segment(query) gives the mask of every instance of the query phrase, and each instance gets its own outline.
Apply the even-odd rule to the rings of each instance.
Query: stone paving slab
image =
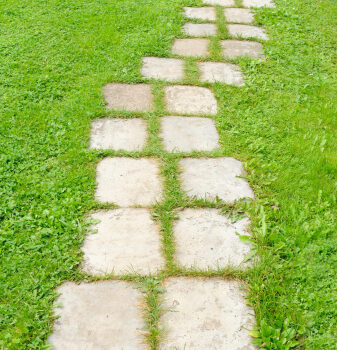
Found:
[[[227,21],[227,22],[238,23],[246,23],[248,24],[253,22],[254,20],[254,16],[252,12],[248,9],[238,8],[225,8],[224,10],[224,14]]]
[[[206,88],[193,86],[187,86],[176,85],[172,86],[168,86],[164,88],[166,105],[167,110],[174,113],[183,114],[208,115],[215,115],[217,112],[217,102],[212,91]]]
[[[181,177],[183,190],[190,196],[194,196],[201,199],[214,200],[218,197],[226,202],[230,203],[243,198],[254,198],[254,195],[247,181],[239,176],[244,176],[244,171],[241,162],[238,161],[232,158],[226,158],[185,158],[180,160],[180,167],[182,171]]]
[[[263,28],[258,27],[249,25],[233,24],[227,24],[228,28],[229,34],[235,37],[250,38],[256,38],[264,40],[268,40],[268,36]]]
[[[213,7],[202,7],[198,8],[192,7],[184,7],[184,14],[187,18],[213,21],[217,20],[216,19],[216,15],[215,8]]]
[[[145,112],[153,110],[153,96],[151,90],[151,85],[145,84],[124,84],[115,83],[111,84],[108,84],[103,87],[103,94],[107,104],[107,109],[121,110],[136,111],[141,112]]]
[[[203,0],[203,3],[206,4],[212,5],[227,6],[235,6],[235,1],[233,0]]]
[[[211,36],[215,36],[217,32],[217,28],[215,24],[204,24],[186,23],[183,27],[183,32],[187,35],[197,37]]]
[[[185,267],[189,268],[193,267],[201,269],[205,269],[212,268],[212,269],[221,268],[231,265],[237,266],[242,264],[250,249],[250,245],[241,241],[237,234],[244,235],[250,235],[247,231],[249,223],[247,217],[232,224],[231,220],[220,214],[218,209],[195,209],[187,208],[178,213],[179,219],[175,223],[173,228],[176,246],[175,258],[179,265]]]
[[[55,314],[61,317],[55,321],[53,334],[49,337],[49,342],[54,350],[84,350],[82,349],[91,350],[104,349],[145,350],[147,347],[143,344],[144,339],[141,335],[141,331],[144,326],[139,306],[142,301],[142,295],[138,290],[134,289],[130,283],[121,281],[104,281],[92,283],[82,283],[78,285],[70,282],[64,284],[57,290],[61,294],[57,301],[61,306],[55,308]]]
[[[232,40],[225,40],[220,42],[223,50],[224,56],[231,59],[243,56],[248,56],[252,58],[264,58],[263,49],[263,45],[260,43],[252,41]]]
[[[107,149],[133,151],[140,151],[145,146],[147,135],[146,129],[147,127],[145,121],[139,118],[126,119],[118,118],[112,119],[106,118],[102,118],[92,123],[90,147],[92,149]]]
[[[179,55],[184,56],[203,57],[208,55],[209,54],[208,49],[210,43],[209,39],[200,39],[195,38],[191,39],[175,39],[172,48],[172,53],[175,54]]]
[[[134,206],[138,205],[149,206],[154,204],[161,199],[161,193],[162,187],[161,180],[159,176],[160,172],[158,162],[154,159],[145,158],[137,159],[125,157],[115,157],[113,158],[106,158],[99,162],[97,169],[97,186],[95,196],[96,200],[103,202],[112,202],[122,207]]]
[[[184,64],[183,60],[179,59],[169,58],[145,57],[142,61],[143,61],[143,65],[141,69],[141,73],[143,77],[150,79],[158,79],[168,81],[182,81],[184,74]]]
[[[170,278],[164,282],[167,292],[165,296],[164,308],[168,311],[163,315],[161,324],[166,332],[166,337],[160,347],[161,350],[183,349],[194,350],[207,349],[218,350],[222,349],[235,350],[255,350],[249,332],[254,326],[254,314],[252,309],[246,305],[243,292],[240,287],[240,283],[233,281],[227,281],[216,278],[212,279],[190,278]]]
[[[161,255],[161,243],[159,231],[157,224],[152,220],[151,215],[148,209],[138,208],[125,208],[106,211],[101,211],[92,215],[92,219],[100,221],[91,228],[98,232],[89,235],[86,239],[82,248],[84,255],[84,265],[83,270],[88,273],[94,275],[102,275],[113,272],[119,275],[129,272],[133,272],[141,274],[154,274],[165,266],[165,262]]]
[[[210,151],[219,147],[218,140],[218,135],[214,121],[208,118],[192,117],[169,116],[161,118],[161,130],[160,134],[164,147],[167,152],[181,152],[204,151]]]
[[[256,8],[260,7],[264,7],[275,8],[275,5],[272,0],[243,0],[243,6],[246,7],[256,7]]]
[[[201,72],[201,78],[200,78],[202,82],[211,82],[209,83],[219,82],[239,86],[243,86],[244,82],[240,67],[236,65],[230,63],[214,62],[199,62],[198,65]]]

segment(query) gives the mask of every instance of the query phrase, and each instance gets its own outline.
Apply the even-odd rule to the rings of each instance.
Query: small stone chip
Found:
[[[229,34],[236,37],[249,38],[256,38],[264,40],[268,40],[268,36],[263,28],[258,27],[249,25],[233,24],[227,24],[228,28]]]
[[[114,83],[105,85],[103,89],[103,94],[107,104],[108,109],[133,111],[144,112],[153,110],[153,96],[151,90],[151,86],[147,84],[122,84]]]

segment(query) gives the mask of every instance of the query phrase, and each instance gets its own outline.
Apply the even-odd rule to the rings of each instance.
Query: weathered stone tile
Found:
[[[231,40],[225,40],[220,42],[223,50],[224,57],[225,56],[232,59],[238,57],[244,56],[248,56],[252,58],[264,58],[263,49],[263,45],[260,43],[251,41]]]
[[[231,84],[239,86],[243,86],[244,82],[241,71],[240,67],[236,65],[230,63],[214,62],[200,62],[198,63],[201,73],[201,82],[220,82],[228,84]]]
[[[228,28],[229,34],[236,37],[249,38],[256,38],[264,40],[268,40],[268,36],[263,28],[258,27],[249,25],[233,24],[227,24]]]
[[[243,0],[243,6],[246,7],[264,7],[275,8],[275,5],[273,1],[271,0]]]
[[[252,12],[248,9],[238,8],[226,8],[225,7],[224,12],[225,17],[228,22],[239,23],[252,23],[254,20],[254,16]]]
[[[176,245],[175,257],[179,265],[187,268],[194,267],[201,269],[215,268],[222,268],[230,265],[240,265],[244,260],[250,249],[249,245],[241,241],[237,234],[244,235],[249,235],[247,231],[249,220],[244,218],[232,224],[231,220],[220,214],[218,209],[193,209],[187,208],[176,215],[180,218],[174,223],[174,234]]]
[[[87,237],[82,248],[84,255],[84,271],[93,275],[102,275],[113,272],[120,275],[129,272],[135,272],[141,274],[154,274],[164,267],[164,260],[161,255],[161,244],[159,231],[157,226],[152,219],[151,214],[148,209],[138,208],[125,208],[106,211],[101,211],[92,215],[92,219],[100,221],[92,227],[97,233],[91,234]]]
[[[122,207],[134,206],[138,205],[147,206],[153,205],[157,201],[161,199],[161,181],[159,177],[159,167],[156,160],[145,158],[138,159],[123,157],[116,157],[112,158],[105,158],[97,165],[97,187],[95,196],[98,201],[103,202],[112,202]]]
[[[179,55],[184,56],[203,57],[208,55],[209,54],[208,50],[209,44],[210,43],[209,39],[201,39],[194,38],[192,39],[175,39],[172,48],[172,53],[175,54]]]
[[[184,7],[184,12],[185,16],[192,19],[196,19],[214,21],[216,20],[216,13],[214,8],[212,7],[202,7],[198,8],[192,7]]]
[[[138,290],[134,289],[130,283],[121,281],[103,281],[101,282],[76,284],[69,282],[61,286],[57,291],[61,294],[57,301],[60,306],[55,308],[55,313],[61,317],[55,321],[53,334],[49,337],[49,342],[54,350],[63,350],[67,349],[76,350],[118,349],[131,350],[145,350],[146,348],[141,332],[144,325],[138,305],[142,302],[142,295]]]
[[[243,198],[254,198],[254,195],[247,181],[239,177],[244,175],[244,171],[241,162],[238,161],[232,158],[201,158],[197,159],[193,158],[185,158],[180,160],[180,166],[182,170],[181,178],[183,190],[190,196],[194,196],[201,199],[213,200],[219,198],[230,203]]]
[[[90,147],[92,149],[111,149],[115,150],[138,151],[142,149],[146,142],[147,133],[146,132],[146,125],[145,121],[139,118],[125,119],[121,119],[117,118],[113,119],[103,118],[93,122],[92,125]]]
[[[235,1],[233,0],[203,0],[203,3],[206,4],[212,5],[229,6],[235,6]]]
[[[217,32],[217,28],[215,24],[203,24],[187,23],[183,26],[183,30],[186,35],[197,37],[211,36],[215,36]]]
[[[163,315],[161,323],[166,333],[166,338],[160,348],[161,350],[182,349],[194,350],[205,349],[255,350],[249,332],[254,326],[254,312],[245,302],[244,295],[239,282],[222,280],[217,278],[213,279],[189,278],[169,278],[164,284],[167,290],[166,297],[164,304],[164,309],[168,311]]]
[[[103,89],[103,94],[107,104],[108,109],[133,111],[144,112],[153,110],[153,96],[151,90],[151,86],[146,84],[124,84],[114,83],[105,85]]]
[[[168,58],[146,57],[143,60],[143,66],[141,69],[141,73],[143,77],[147,78],[151,78],[163,80],[168,81],[179,81],[183,79],[184,71],[184,63],[181,59]]]
[[[209,89],[201,87],[191,86],[180,86],[176,85],[174,86],[168,86],[164,89],[165,93],[166,106],[168,111],[180,114],[215,115],[217,112],[217,102],[213,94]]]
[[[164,149],[169,152],[180,152],[203,151],[210,151],[218,147],[218,134],[213,120],[208,118],[190,117],[169,116],[161,118],[161,131],[160,135],[163,139]]]

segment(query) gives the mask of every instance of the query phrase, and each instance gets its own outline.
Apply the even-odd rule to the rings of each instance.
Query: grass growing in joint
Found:
[[[221,276],[244,279],[250,287],[250,302],[254,307],[258,321],[257,340],[263,348],[280,349],[300,347],[308,349],[335,349],[337,334],[336,293],[337,255],[336,154],[335,150],[337,71],[335,58],[337,5],[334,1],[276,0],[277,9],[259,9],[254,11],[257,24],[266,28],[271,40],[264,44],[266,60],[261,62],[244,58],[232,61],[240,65],[245,76],[246,86],[239,88],[217,84],[213,87],[221,108],[216,120],[222,146],[220,155],[232,156],[245,162],[249,180],[258,200],[243,209],[226,207],[221,204],[188,200],[181,192],[177,175],[179,158],[184,155],[166,155],[158,138],[159,118],[163,112],[162,91],[164,84],[155,83],[156,111],[148,114],[108,111],[104,109],[101,88],[107,82],[143,82],[139,70],[142,56],[169,56],[173,38],[181,35],[182,7],[201,5],[198,0],[176,0],[168,6],[166,0],[82,1],[64,1],[10,0],[0,5],[0,62],[1,148],[0,245],[1,263],[0,346],[10,349],[44,349],[52,324],[51,312],[56,288],[66,280],[95,280],[80,273],[78,268],[81,261],[80,249],[86,230],[86,213],[105,206],[94,201],[96,163],[105,156],[159,157],[165,179],[165,200],[153,208],[154,215],[162,224],[166,268],[159,277],[140,281],[146,297],[145,315],[148,341],[154,350],[161,338],[158,323],[160,312],[160,278],[175,275]],[[225,209],[235,217],[245,211],[249,211],[259,260],[256,266],[248,273],[231,269],[205,272],[180,270],[174,263],[174,243],[172,228],[176,208],[185,206],[213,206]],[[88,151],[88,141],[91,121],[102,116],[142,117],[148,122],[149,142],[143,152]],[[223,29],[218,37],[212,40],[212,59],[222,59],[216,40],[227,37],[223,15],[217,11]],[[195,60],[189,60],[186,84],[196,84]],[[119,277],[138,284],[139,275]],[[196,152],[195,157],[206,155]]]

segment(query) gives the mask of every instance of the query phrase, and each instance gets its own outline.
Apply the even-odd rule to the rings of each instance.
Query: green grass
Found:
[[[86,215],[92,210],[109,207],[93,201],[96,163],[107,155],[158,156],[165,179],[165,200],[153,208],[154,215],[162,224],[166,268],[158,279],[129,275],[121,278],[137,282],[145,293],[147,339],[154,350],[161,339],[158,324],[160,313],[160,279],[172,275],[195,275],[232,277],[244,279],[249,285],[250,302],[255,308],[259,327],[256,333],[258,341],[268,349],[285,349],[297,347],[308,349],[335,349],[337,334],[337,260],[336,145],[337,103],[336,30],[337,3],[329,0],[277,0],[277,9],[256,10],[256,22],[267,30],[272,39],[264,45],[267,59],[263,62],[240,59],[232,61],[241,65],[246,78],[246,87],[240,88],[216,84],[213,89],[219,101],[220,111],[216,119],[222,145],[220,152],[193,155],[232,156],[244,162],[248,178],[258,200],[251,205],[227,206],[223,204],[189,200],[180,190],[177,163],[182,154],[168,155],[163,152],[158,136],[158,118],[164,110],[162,99],[162,83],[155,83],[156,109],[153,113],[136,115],[146,118],[149,125],[149,144],[143,152],[93,152],[88,150],[90,121],[104,115],[129,117],[135,114],[105,111],[101,87],[108,82],[142,82],[139,70],[142,56],[168,56],[173,38],[179,35],[183,22],[181,7],[201,4],[196,0],[125,0],[121,1],[93,0],[49,0],[44,2],[33,0],[9,0],[0,5],[0,103],[1,109],[0,142],[0,247],[1,251],[0,288],[0,344],[5,349],[43,349],[52,326],[52,304],[56,296],[56,288],[66,280],[94,280],[78,271],[81,260],[80,248],[87,229]],[[252,231],[260,259],[258,265],[248,273],[233,269],[205,272],[180,270],[173,261],[174,243],[171,227],[176,208],[184,206],[210,206],[222,208],[233,216],[249,211],[252,222]],[[189,59],[186,83],[196,83],[198,75],[195,69],[195,61]],[[221,53],[216,41],[212,40],[212,60],[222,60]],[[223,15],[217,11],[222,30],[217,39],[227,38]]]

